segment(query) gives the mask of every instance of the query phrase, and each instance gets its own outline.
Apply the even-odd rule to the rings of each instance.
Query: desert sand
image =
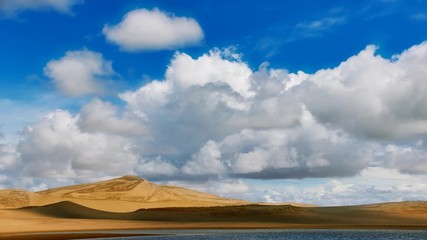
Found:
[[[163,186],[154,184],[144,179],[133,176],[125,176],[123,177],[94,183],[75,185],[51,189],[35,193],[22,190],[0,190],[0,209],[14,209],[31,206],[42,206],[65,201],[71,202],[97,210],[121,213],[135,211],[140,209],[153,208],[182,207],[200,207],[219,206],[240,205],[249,204],[245,201],[225,198],[210,194],[173,186]]]
[[[81,231],[95,230],[146,229],[212,228],[367,228],[390,229],[427,229],[427,201],[388,203],[354,206],[328,207],[319,207],[301,204],[262,204],[233,199],[224,198],[210,194],[172,186],[159,186],[141,178],[130,176],[126,176],[121,178],[89,184],[76,185],[52,189],[35,193],[19,190],[0,190],[0,239],[66,239],[99,236],[100,233],[90,233]],[[49,232],[58,232],[57,234],[41,235],[28,235],[36,233],[41,234]]]

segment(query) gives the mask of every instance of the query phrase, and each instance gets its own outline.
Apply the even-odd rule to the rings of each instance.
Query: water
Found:
[[[176,234],[176,235],[150,237],[128,237],[114,238],[114,240],[197,240],[427,240],[427,231],[407,230],[161,230],[157,231],[124,231],[120,233],[139,233]]]

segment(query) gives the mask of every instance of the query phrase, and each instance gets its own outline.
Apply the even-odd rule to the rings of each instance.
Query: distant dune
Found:
[[[280,204],[252,203],[240,200],[223,198],[215,195],[172,186],[160,186],[138,177],[127,176],[119,178],[95,183],[68,186],[34,193],[21,190],[0,190],[0,239],[6,239],[14,234],[18,233],[52,231],[65,231],[113,229],[186,228],[387,228],[410,229],[427,229],[427,202],[422,201],[387,203],[353,206],[329,207],[319,207],[302,204]],[[13,239],[20,239],[15,235]]]
[[[23,190],[17,189],[7,189],[5,190],[0,190],[0,209],[15,209],[30,206],[42,206],[62,201],[62,199],[56,199],[52,198],[35,193]]]
[[[295,224],[356,225],[411,225],[424,224],[427,228],[427,202],[411,202],[389,203],[370,205],[353,206],[331,207],[299,207],[288,205],[249,205],[233,206],[211,207],[190,207],[145,209],[127,213],[116,213],[96,210],[89,208],[70,202],[63,202],[41,207],[30,207],[18,210],[22,212],[33,213],[48,217],[61,218],[122,220],[143,221],[184,222],[262,222]]]
[[[132,212],[140,209],[153,208],[184,207],[200,207],[219,206],[242,205],[249,203],[246,201],[233,199],[229,199],[206,193],[199,192],[183,188],[172,186],[162,186],[154,184],[144,179],[133,176],[125,176],[123,177],[110,180],[87,184],[74,185],[51,189],[35,193],[29,192],[22,190],[6,190],[0,191],[0,209],[13,209],[30,206],[42,206],[59,202],[67,201],[98,210],[113,212]]]

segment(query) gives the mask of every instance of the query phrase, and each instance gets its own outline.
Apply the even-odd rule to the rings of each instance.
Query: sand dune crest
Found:
[[[0,194],[0,209],[8,209],[19,208],[29,206],[41,206],[66,201],[97,210],[103,211],[120,213],[136,211],[140,209],[157,208],[186,207],[234,206],[248,204],[248,202],[241,200],[223,198],[212,194],[205,193],[174,186],[167,186],[157,185],[137,176],[126,176],[118,178],[92,183],[74,185],[50,189],[34,193],[22,190],[3,190]]]
[[[81,184],[50,189],[34,193],[23,190],[12,189],[0,191],[0,239],[6,232],[19,239],[14,233],[45,231],[66,231],[102,229],[155,228],[370,228],[427,229],[427,202],[419,201],[375,204],[355,206],[327,207],[318,207],[310,205],[290,203],[283,204],[252,203],[245,201],[225,198],[210,194],[173,186],[161,186],[135,176],[126,176],[118,178],[94,183]]]

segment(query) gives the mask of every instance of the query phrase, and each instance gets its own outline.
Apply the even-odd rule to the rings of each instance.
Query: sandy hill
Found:
[[[62,201],[62,199],[57,198],[53,198],[35,193],[19,189],[6,189],[4,190],[0,190],[0,209],[15,209],[30,206],[42,206],[55,203]]]
[[[4,209],[8,209],[19,208],[34,205],[34,201],[38,198],[37,194],[23,190],[15,189],[8,189],[4,190],[0,190],[0,208]]]
[[[300,207],[289,205],[248,205],[232,206],[198,207],[146,209],[125,213],[115,213],[96,210],[82,206],[72,202],[62,202],[40,207],[30,207],[18,210],[22,213],[38,214],[41,216],[66,219],[99,219],[143,221],[181,222],[196,223],[210,222],[245,223],[251,222],[266,223],[298,224],[322,226],[356,226],[360,225],[369,226],[396,226],[415,225],[427,227],[427,202],[406,202],[387,204],[389,203],[382,204],[355,206],[327,207]],[[393,204],[393,210],[388,207]]]
[[[245,201],[225,198],[210,194],[173,186],[165,186],[157,185],[146,180],[135,176],[125,176],[123,177],[94,183],[74,185],[51,189],[34,193],[22,190],[6,190],[0,191],[0,208],[7,209],[24,207],[29,206],[41,206],[66,201],[74,203],[97,210],[112,212],[131,212],[139,209],[154,208],[187,207],[200,207],[238,205],[249,204]]]
[[[67,239],[88,238],[88,231],[93,234],[95,230],[102,231],[91,235],[91,237],[106,237],[100,234],[104,230],[149,229],[205,229],[209,228],[220,229],[233,228],[237,229],[256,228],[263,228],[270,229],[274,228],[291,229],[305,228],[314,229],[420,229],[427,230],[427,202],[408,202],[379,204],[356,206],[330,207],[298,207],[290,205],[255,205],[195,207],[153,208],[122,213],[102,211],[91,208],[69,201],[64,201],[43,206],[31,207],[9,210],[0,210],[0,239],[16,240],[31,239]]]
[[[138,177],[127,176],[119,178],[93,183],[69,186],[51,189],[34,193],[22,190],[0,190],[0,239],[24,239],[22,233],[50,231],[57,231],[64,232],[71,231],[113,229],[155,229],[164,228],[168,229],[187,228],[348,228],[427,229],[427,202],[420,201],[387,203],[353,206],[329,207],[318,207],[309,205],[273,204],[250,203],[245,201],[224,198],[209,194],[178,187],[157,185]],[[62,236],[56,237],[49,234],[50,239],[66,239]],[[34,239],[34,235],[28,235],[26,239]],[[48,239],[42,236],[37,239]]]

